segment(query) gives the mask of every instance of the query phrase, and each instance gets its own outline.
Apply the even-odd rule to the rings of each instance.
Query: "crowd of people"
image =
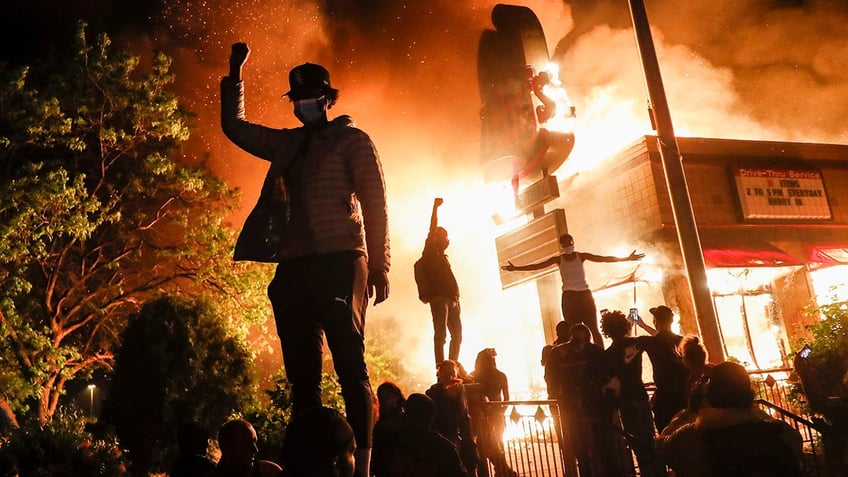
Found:
[[[725,476],[801,476],[801,436],[796,430],[758,410],[754,404],[754,393],[748,373],[741,365],[731,362],[709,365],[706,352],[696,336],[679,336],[672,331],[673,311],[662,304],[650,309],[655,327],[648,326],[639,315],[607,310],[601,310],[600,330],[612,343],[605,349],[591,342],[589,329],[583,324],[557,326],[557,341],[543,349],[543,361],[550,399],[556,400],[560,410],[566,475],[594,476],[632,475],[630,453],[621,456],[621,449],[632,450],[642,476]],[[650,399],[642,376],[642,354],[650,359],[655,390]],[[647,336],[631,336],[636,325],[647,331]]]
[[[489,476],[489,462],[495,477],[517,477],[517,473],[509,467],[503,447],[504,420],[487,420],[480,406],[483,401],[509,401],[507,376],[497,368],[495,349],[487,348],[479,353],[472,374],[456,361],[444,360],[438,366],[436,382],[423,393],[406,394],[394,382],[384,382],[377,388],[372,447],[368,477],[419,476],[450,477]],[[207,456],[208,438],[197,425],[188,424],[179,430],[179,454],[168,475],[178,477],[363,477],[355,468],[356,439],[354,431],[343,414],[323,406],[315,406],[295,414],[287,424],[279,462],[258,459],[258,435],[249,421],[235,418],[222,425],[217,434],[217,444],[221,454],[216,464]]]
[[[742,366],[729,361],[711,365],[697,336],[679,336],[672,331],[673,311],[664,305],[652,308],[653,326],[620,311],[601,310],[600,328],[609,343],[606,349],[593,343],[590,328],[582,323],[557,325],[557,340],[542,350],[549,399],[557,401],[559,420],[555,423],[566,477],[634,475],[635,468],[641,476],[800,476],[801,436],[792,427],[756,409],[750,377]],[[491,347],[478,352],[473,370],[469,373],[458,361],[447,359],[437,365],[436,380],[425,392],[407,394],[395,382],[383,382],[376,389],[373,434],[368,477],[432,476],[463,477],[517,477],[504,450],[505,409],[510,398],[509,379],[497,366],[497,352]],[[197,439],[191,428],[181,430],[180,446],[188,451],[175,464],[170,476],[270,476],[361,477],[355,466],[356,435],[343,414],[318,405],[295,415],[287,427],[279,464],[257,459],[257,434],[248,421],[232,419],[221,427],[217,436],[222,459],[216,465],[204,457],[206,441]],[[642,377],[642,355],[650,359],[655,390],[650,398]],[[636,325],[647,332],[643,336],[631,336]]]
[[[372,412],[374,399],[364,356],[365,313],[371,297],[375,306],[388,298],[390,255],[385,185],[377,150],[369,136],[344,115],[329,120],[328,112],[340,97],[324,67],[307,62],[290,70],[287,97],[302,128],[278,129],[251,122],[246,118],[243,68],[251,52],[246,43],[234,43],[231,50],[228,75],[221,80],[221,123],[223,132],[237,147],[270,164],[258,200],[238,236],[233,259],[277,263],[276,273],[267,290],[281,344],[286,375],[292,386],[293,418],[288,424],[281,465],[255,460],[257,435],[248,421],[229,421],[218,435],[222,456],[212,475],[223,476],[486,476],[491,468],[496,476],[516,476],[503,453],[504,418],[487,420],[481,402],[510,400],[507,377],[496,368],[494,349],[482,349],[470,375],[458,361],[462,339],[459,288],[445,252],[449,244],[447,231],[438,225],[437,210],[444,200],[435,198],[425,247],[414,271],[420,299],[431,307],[437,380],[425,393],[406,394],[391,382],[378,387],[379,414]],[[668,466],[678,475],[797,475],[800,440],[785,426],[755,412],[747,372],[730,362],[709,366],[700,343],[672,332],[672,311],[666,306],[651,308],[655,327],[650,327],[636,314],[602,310],[600,323],[583,262],[639,261],[645,254],[635,252],[619,257],[576,251],[572,235],[559,236],[560,253],[538,263],[503,265],[505,271],[524,271],[558,267],[562,281],[562,322],[557,327],[557,340],[542,351],[549,397],[558,401],[562,452],[568,477],[625,475],[617,449],[631,448],[642,476],[666,475]],[[320,388],[322,353],[325,338],[333,359],[345,404],[345,416],[322,407]],[[643,352],[651,360],[656,388],[652,404],[641,375]],[[753,464],[770,470],[757,474],[741,472]],[[632,337],[634,323],[645,329],[649,336]],[[683,458],[690,445],[698,449],[695,459]],[[612,342],[605,350],[601,332]],[[443,350],[450,333],[448,359]]]

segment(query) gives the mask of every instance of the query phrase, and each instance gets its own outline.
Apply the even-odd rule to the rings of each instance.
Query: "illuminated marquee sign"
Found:
[[[736,167],[733,171],[744,219],[785,219],[792,220],[831,219],[832,216],[820,171],[781,169],[757,169]]]

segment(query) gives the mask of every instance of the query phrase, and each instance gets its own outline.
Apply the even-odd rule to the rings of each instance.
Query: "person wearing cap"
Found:
[[[589,327],[594,344],[604,347],[604,342],[598,325],[597,311],[594,299],[587,282],[583,263],[587,261],[604,263],[641,260],[645,254],[634,251],[626,257],[620,257],[597,255],[591,253],[575,251],[573,237],[569,234],[563,234],[558,238],[562,253],[536,263],[521,265],[516,265],[510,262],[500,268],[506,271],[526,271],[541,270],[555,265],[558,266],[562,281],[562,289],[561,308],[564,321],[570,326],[575,324],[582,323]]]
[[[268,288],[282,350],[286,375],[291,384],[294,415],[321,404],[322,343],[325,336],[345,399],[346,416],[355,434],[357,474],[368,477],[372,433],[372,394],[364,353],[364,323],[369,298],[374,296],[374,305],[384,302],[389,293],[390,254],[385,184],[376,148],[367,134],[354,126],[350,117],[343,115],[329,121],[327,114],[338,98],[338,91],[331,86],[329,72],[320,65],[305,62],[289,72],[290,90],[284,94],[292,103],[295,117],[304,125],[293,129],[274,129],[246,120],[242,70],[250,52],[246,43],[234,43],[229,57],[229,75],[221,80],[221,120],[223,133],[238,147],[270,163],[257,204],[247,218],[236,243],[233,259],[277,263],[276,273]]]
[[[651,362],[653,373],[653,378],[656,388],[652,402],[652,409],[654,417],[654,423],[658,433],[666,427],[676,413],[686,408],[688,399],[687,378],[689,373],[678,349],[684,337],[672,332],[673,316],[673,311],[665,305],[660,305],[649,309],[653,317],[655,328],[648,325],[640,318],[635,321],[638,326],[648,332],[650,336],[642,336],[636,337],[637,346],[646,352]]]

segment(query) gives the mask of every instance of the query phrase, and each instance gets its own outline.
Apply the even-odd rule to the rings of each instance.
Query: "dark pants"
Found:
[[[599,329],[597,315],[597,310],[593,296],[590,290],[565,290],[562,292],[561,305],[563,320],[570,326],[576,324],[583,323],[589,328],[594,343],[602,347],[604,346],[602,336]]]
[[[364,331],[367,302],[367,263],[365,257],[355,252],[339,252],[323,255],[315,255],[285,262],[278,265],[275,276],[268,288],[268,292],[275,316],[277,331],[281,341],[286,376],[292,387],[293,413],[298,414],[311,407],[321,405],[321,382],[323,335],[326,337],[345,402],[347,419],[354,431],[358,448],[370,448],[372,435],[372,392],[364,356]]]
[[[447,337],[448,331],[450,334],[450,341],[448,358],[455,361],[458,360],[462,336],[461,312],[459,301],[452,298],[438,296],[432,298],[430,302],[430,307],[433,320],[434,332],[434,352],[436,365],[445,360],[444,353],[444,347]]]
[[[684,393],[679,392],[675,389],[669,390],[663,388],[658,385],[654,395],[653,408],[654,421],[658,434],[662,433],[663,429],[668,425],[676,413],[686,408],[687,404],[687,398]]]
[[[619,406],[620,417],[623,429],[634,437],[637,442],[630,442],[639,465],[640,475],[644,477],[650,477],[666,475],[665,467],[659,460],[654,445],[654,429],[650,407],[647,399],[620,400]]]

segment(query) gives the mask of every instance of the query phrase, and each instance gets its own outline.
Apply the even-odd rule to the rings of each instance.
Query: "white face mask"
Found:
[[[574,252],[574,246],[572,245],[567,246],[563,247],[563,252],[566,254],[570,254]]]
[[[313,124],[320,120],[324,116],[325,110],[323,98],[309,98],[295,101],[295,116],[305,124]]]

